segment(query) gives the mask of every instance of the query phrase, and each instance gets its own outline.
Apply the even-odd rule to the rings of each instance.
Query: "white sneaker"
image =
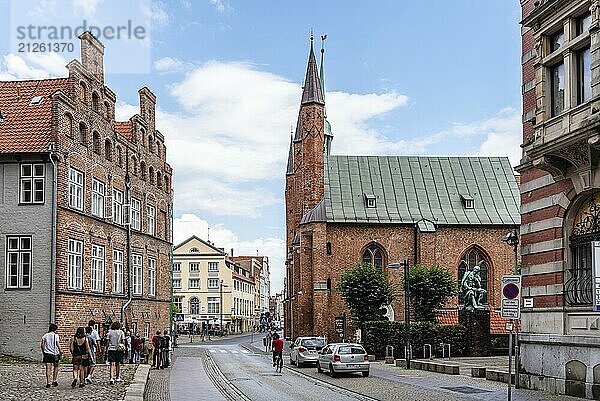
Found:
[[[119,378],[117,378],[116,381],[118,383],[122,383],[123,381],[123,379]]]
[[[112,379],[110,379],[109,382],[110,385],[114,385],[115,383],[116,382]]]
[[[85,377],[85,383],[87,384],[91,384],[92,382],[91,378],[88,376],[89,377]]]

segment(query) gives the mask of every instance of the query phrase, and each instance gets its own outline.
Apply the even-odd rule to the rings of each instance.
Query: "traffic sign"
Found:
[[[346,319],[345,314],[344,314],[340,316],[336,316],[334,322],[334,327],[336,332],[342,339],[345,338],[345,329]]]
[[[520,319],[521,290],[521,275],[502,275],[501,290],[501,317],[507,319]]]
[[[178,322],[183,322],[184,320],[184,314],[182,313],[177,313],[176,315],[176,319],[174,319]]]

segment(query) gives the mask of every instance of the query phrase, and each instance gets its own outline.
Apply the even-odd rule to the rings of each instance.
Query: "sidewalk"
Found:
[[[476,367],[482,367],[488,369],[508,372],[508,356],[492,356],[490,357],[454,357],[449,359],[445,358],[423,359],[417,359],[414,361],[435,362],[456,365],[460,366],[460,374],[466,376],[471,376],[471,368]],[[512,371],[515,372],[514,357],[513,362]]]
[[[240,333],[232,334],[224,336],[211,336],[209,341],[207,336],[203,338],[201,335],[196,335],[192,336],[188,335],[180,335],[177,339],[177,345],[196,344],[211,343],[225,340],[229,340],[241,337],[250,336],[253,334],[250,331],[245,333]],[[258,335],[262,335],[265,333],[258,333],[254,333],[255,339]]]

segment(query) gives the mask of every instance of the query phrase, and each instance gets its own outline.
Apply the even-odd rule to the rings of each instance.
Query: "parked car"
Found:
[[[370,365],[366,351],[360,344],[346,343],[332,343],[323,348],[318,357],[317,370],[320,374],[327,370],[331,377],[335,377],[340,373],[355,373],[360,372],[363,377],[368,377],[370,372]]]
[[[303,364],[312,363],[316,363],[320,352],[326,344],[325,338],[321,337],[298,337],[290,347],[291,351],[290,354],[290,360],[292,365],[296,365],[299,367]]]

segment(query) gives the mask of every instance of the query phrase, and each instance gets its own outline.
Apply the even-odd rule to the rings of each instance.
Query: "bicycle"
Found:
[[[275,358],[275,364],[274,364],[276,372],[281,373],[282,371],[283,364],[283,360],[282,353],[278,353]]]

